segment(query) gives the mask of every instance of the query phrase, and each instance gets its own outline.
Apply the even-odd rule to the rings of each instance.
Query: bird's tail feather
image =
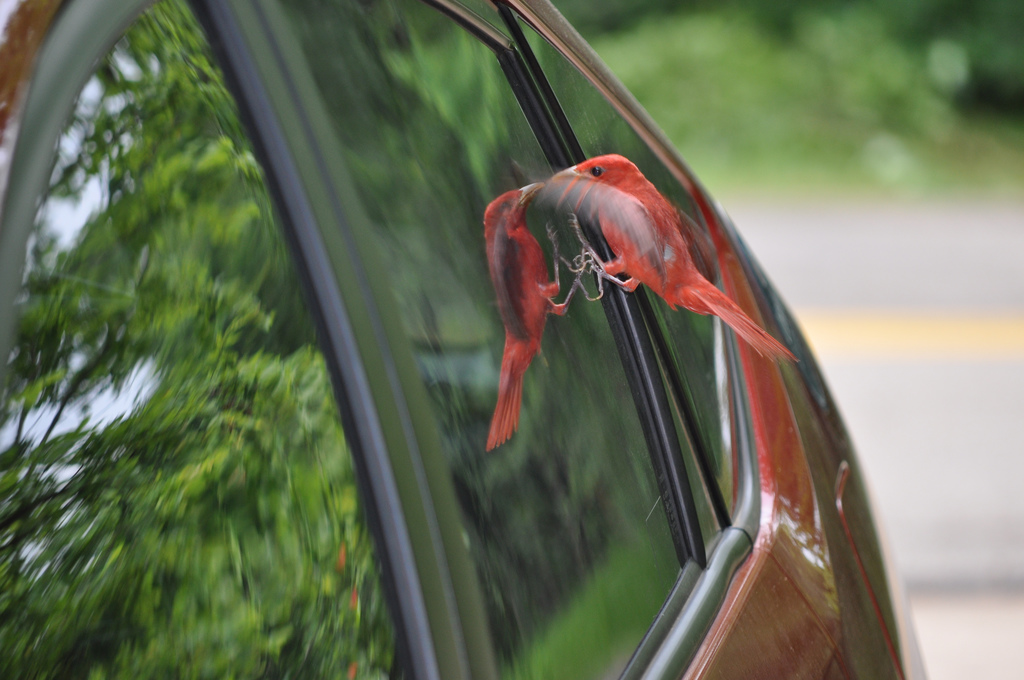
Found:
[[[796,361],[795,357],[785,346],[757,324],[731,299],[710,283],[700,286],[688,286],[681,291],[680,299],[675,302],[700,313],[717,315],[761,355],[775,359],[785,359]]]
[[[503,358],[499,383],[497,404],[492,418],[485,450],[489,451],[508,440],[518,428],[519,417],[521,406],[523,375],[529,363],[528,359],[525,365],[521,365],[520,357],[515,353],[507,352]]]

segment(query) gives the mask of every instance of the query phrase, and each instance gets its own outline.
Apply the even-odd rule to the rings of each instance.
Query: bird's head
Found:
[[[636,165],[623,156],[616,154],[607,154],[594,157],[556,173],[549,181],[549,193],[558,193],[557,203],[561,204],[568,199],[576,199],[574,208],[577,212],[591,188],[602,185],[623,190],[628,190],[638,183],[646,183],[646,180]]]
[[[494,199],[486,208],[484,216],[485,226],[492,230],[501,220],[509,223],[512,218],[518,219],[526,209],[536,194],[544,185],[543,183],[535,183],[515,190],[508,191]]]
[[[643,177],[636,165],[623,156],[616,154],[607,154],[591,158],[556,174],[552,179],[556,181],[596,181],[602,183],[614,185],[622,185]]]
[[[544,184],[543,182],[537,182],[523,187],[518,190],[518,204],[520,207],[524,207],[528,205],[539,190],[543,188]]]

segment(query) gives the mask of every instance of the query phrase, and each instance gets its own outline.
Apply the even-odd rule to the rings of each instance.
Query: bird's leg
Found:
[[[591,245],[583,233],[577,217],[575,213],[570,213],[568,218],[570,225],[582,246],[583,250],[581,257],[585,254],[589,254],[594,263],[599,263],[600,268],[604,270],[604,264],[601,258]]]
[[[551,313],[560,315],[564,314],[570,301],[577,289],[583,288],[586,299],[593,301],[600,298],[591,298],[582,281],[582,275],[589,271],[593,271],[593,255],[585,249],[570,262],[564,257],[560,253],[554,225],[549,222],[546,226],[546,232],[553,249],[554,273],[554,282],[541,285],[541,291],[552,303]],[[554,304],[553,299],[560,292],[560,284],[559,265],[561,261],[575,276],[569,292],[562,303]]]
[[[574,266],[573,271],[577,273],[577,280],[581,280],[581,276],[589,271],[597,275],[598,293],[595,297],[591,297],[583,284],[579,284],[584,288],[585,295],[589,301],[596,301],[602,298],[604,293],[603,284],[604,263],[583,233],[577,215],[569,212],[569,223],[582,247],[581,253],[573,259]]]
[[[601,278],[609,281],[627,292],[634,292],[641,282],[638,278],[632,277],[624,281],[604,271],[594,272]]]
[[[625,280],[621,280],[614,275],[624,271],[624,267],[620,257],[608,262],[594,261],[592,270],[600,279],[607,280],[612,283],[628,292],[633,292],[641,283],[639,279],[632,277]]]
[[[574,263],[579,262],[581,266],[581,272],[587,268],[597,276],[599,292],[596,298],[586,297],[592,301],[599,299],[603,296],[603,280],[607,280],[628,292],[633,292],[641,282],[633,276],[625,281],[618,279],[615,275],[624,271],[624,264],[621,258],[617,257],[605,263],[588,241],[583,233],[575,213],[570,213],[569,218],[570,224],[583,247],[581,255],[574,259]]]
[[[569,304],[576,291],[581,287],[585,289],[582,283],[581,278],[589,263],[580,261],[575,267],[560,255],[554,225],[549,222],[546,226],[546,233],[552,245],[554,265],[554,281],[543,288],[543,294],[552,302],[549,312],[560,316],[565,314]],[[560,292],[559,261],[563,262],[576,275],[568,294],[561,303],[554,303],[553,298]],[[582,256],[577,256],[574,261],[580,260]],[[589,300],[589,295],[585,292],[586,296]]]
[[[572,287],[563,304],[567,304],[569,300],[576,291],[576,289],[582,289],[586,298],[590,301],[595,301],[600,299],[600,294],[596,297],[591,297],[582,280],[583,275],[594,270],[594,264],[591,255],[585,251],[573,258],[572,264],[563,258],[563,262],[575,275]]]
[[[549,299],[550,305],[549,312],[561,316],[567,312],[570,301],[578,289],[582,289],[588,300],[595,300],[600,298],[591,298],[587,292],[585,286],[582,282],[582,277],[583,271],[577,273],[569,292],[562,303],[555,303]]]
[[[569,222],[581,245],[581,252],[573,260],[574,267],[570,268],[577,274],[577,281],[582,289],[587,300],[593,302],[601,299],[604,293],[603,284],[603,278],[604,264],[598,254],[583,233],[577,217],[575,213],[569,213]],[[592,297],[582,282],[582,276],[589,272],[594,273],[597,277],[598,291],[597,295]]]
[[[555,231],[554,225],[549,221],[546,225],[546,233],[552,246],[552,254],[554,273],[554,292],[547,296],[550,298],[553,297],[559,293],[560,289],[559,261],[565,259],[560,256],[558,242]],[[566,302],[569,302],[567,296]]]
[[[585,249],[581,249],[581,253],[574,257],[572,263],[570,263],[563,258],[563,261],[570,270],[574,273],[586,272],[593,267],[593,258]]]

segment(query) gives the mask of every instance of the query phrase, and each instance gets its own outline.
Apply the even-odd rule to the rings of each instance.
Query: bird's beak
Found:
[[[544,187],[544,182],[538,182],[526,186],[520,189],[520,196],[518,202],[520,207],[528,204],[537,192]]]
[[[578,179],[581,175],[577,169],[576,164],[559,172],[552,176],[551,181],[559,182],[560,181],[566,181],[570,182],[573,180]]]
[[[563,186],[561,195],[558,199],[557,204],[560,207],[580,180],[584,178],[585,174],[579,172],[576,165],[575,165],[554,174],[548,182],[553,186]],[[576,209],[578,210],[580,206],[577,204]],[[582,203],[582,195],[579,202]]]

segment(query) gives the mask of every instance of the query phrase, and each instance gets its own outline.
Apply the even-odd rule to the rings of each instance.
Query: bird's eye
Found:
[[[594,166],[590,171],[593,177],[597,177],[601,176],[605,171],[605,169],[599,166]]]

